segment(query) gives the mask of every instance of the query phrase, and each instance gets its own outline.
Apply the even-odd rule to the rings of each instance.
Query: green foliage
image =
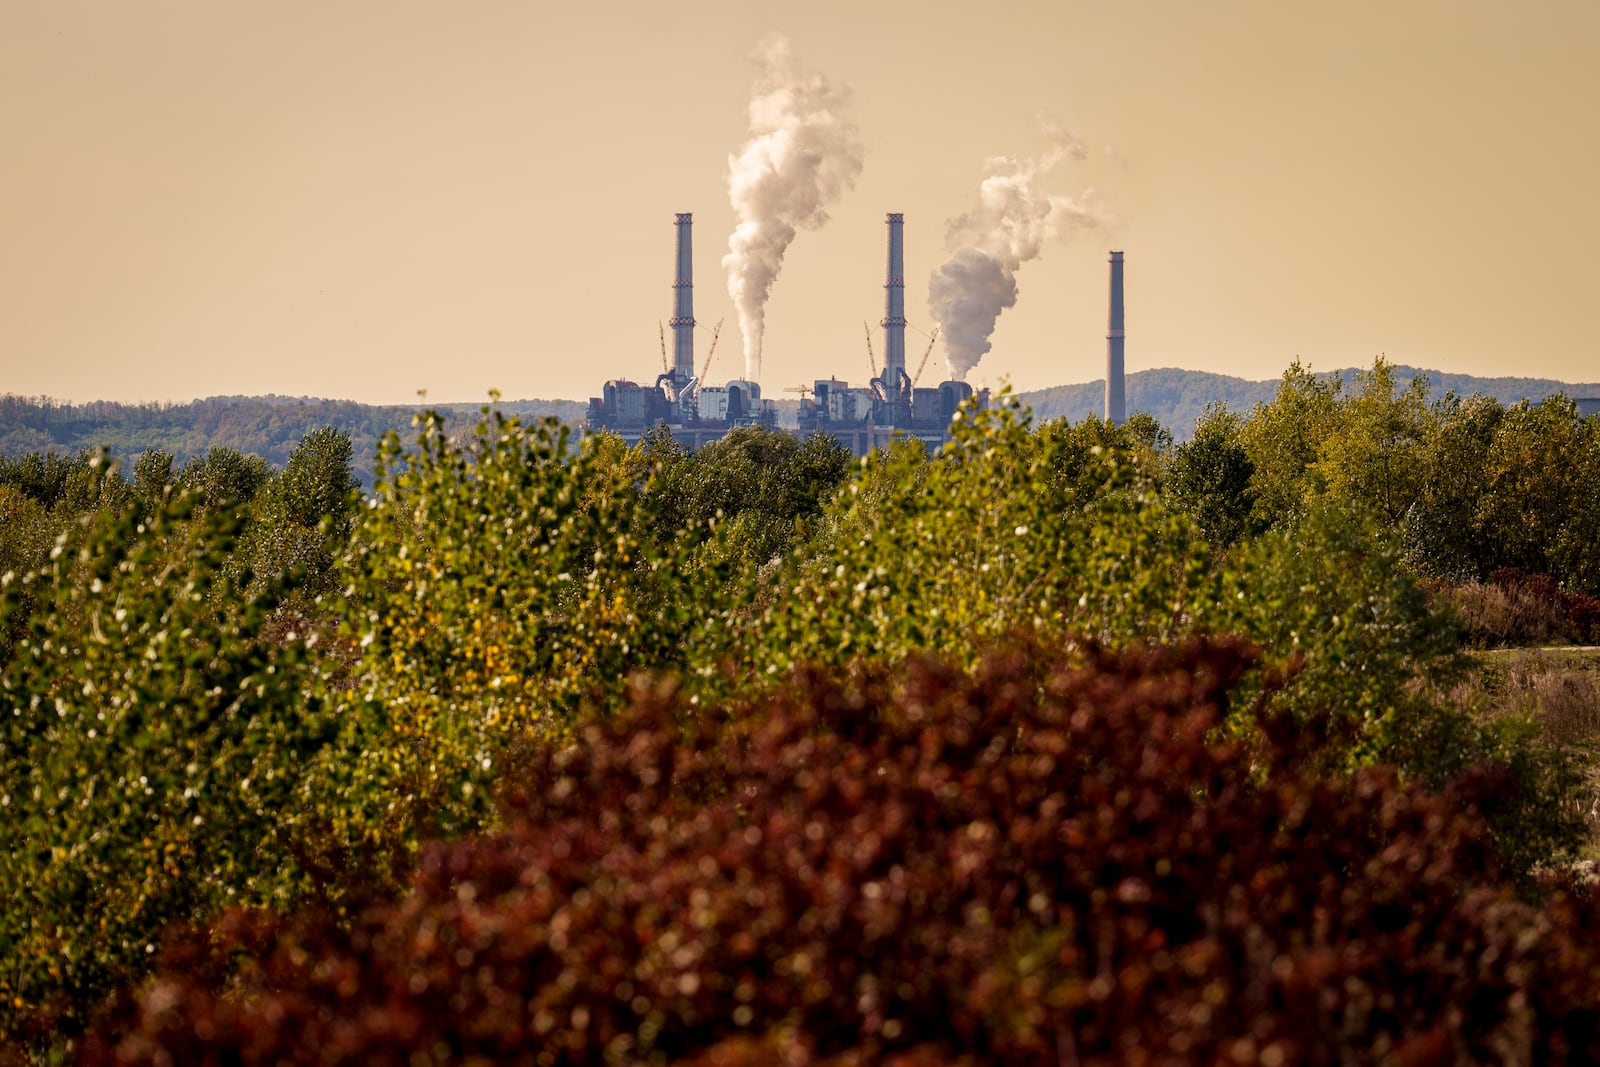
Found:
[[[1243,420],[1224,406],[1210,407],[1197,423],[1193,439],[1178,446],[1165,473],[1164,488],[1175,508],[1187,515],[1214,548],[1227,548],[1257,529],[1252,519],[1256,497],[1251,485],[1254,467],[1242,442]]]
[[[1402,536],[1407,561],[1421,573],[1460,582],[1486,576],[1493,568],[1494,553],[1483,540],[1478,520],[1480,509],[1491,490],[1488,457],[1505,410],[1497,401],[1480,396],[1461,400],[1451,396],[1441,406],[1433,435],[1425,441],[1417,459],[1419,490],[1404,521]]]
[[[1130,432],[1094,420],[1076,427],[1051,422],[1034,433],[1014,407],[983,412],[964,410],[943,453],[931,459],[915,441],[864,461],[861,473],[823,514],[817,539],[794,561],[777,597],[760,621],[749,670],[777,672],[803,661],[842,666],[858,656],[897,658],[921,649],[966,658],[982,643],[1022,629],[1061,637],[1082,631],[1112,642],[1168,638],[1182,630],[1196,598],[1205,599],[1206,556],[1182,524],[1162,507],[1153,492],[1147,447]]]
[[[134,464],[133,488],[135,496],[144,503],[147,509],[152,509],[159,505],[172,486],[174,457],[171,453],[157,449],[143,452]]]
[[[1573,403],[1560,395],[1508,408],[1480,395],[1463,401],[1450,394],[1430,405],[1428,379],[1415,375],[1402,387],[1397,368],[1379,357],[1370,371],[1358,371],[1348,392],[1342,379],[1321,379],[1296,362],[1285,375],[1276,399],[1255,409],[1238,428],[1249,466],[1254,521],[1264,528],[1294,529],[1303,511],[1320,500],[1347,511],[1372,517],[1375,533],[1404,545],[1404,559],[1424,575],[1453,581],[1482,580],[1502,567],[1551,576],[1570,592],[1600,592],[1600,555],[1591,550],[1600,536],[1600,500],[1592,490],[1600,476],[1600,420],[1580,418]],[[1174,460],[1174,491],[1197,516],[1205,514],[1189,468],[1192,452]]]
[[[421,832],[455,832],[481,823],[488,813],[484,786],[509,741],[525,735],[560,733],[585,701],[612,703],[634,669],[675,662],[708,622],[694,611],[700,573],[676,553],[677,541],[660,548],[650,497],[632,485],[636,456],[602,435],[573,453],[567,428],[551,420],[532,427],[486,408],[483,419],[459,442],[442,433],[439,418],[422,415],[415,449],[405,450],[394,435],[382,444],[376,491],[357,521],[344,567],[345,596],[331,603],[359,651],[348,689],[336,695],[349,738],[339,748],[360,756],[322,769],[341,812],[368,813],[367,794],[386,798],[384,822],[338,822],[330,831],[355,846],[397,836],[403,846]]]
[[[303,609],[324,593],[333,592],[336,580],[335,559],[349,539],[358,485],[351,473],[352,447],[345,432],[329,427],[309,433],[290,457],[283,471],[265,485],[254,501],[249,530],[240,551],[257,580],[275,580],[293,575],[297,585],[293,604]]]
[[[270,648],[255,639],[272,604],[229,587],[227,577],[243,516],[219,507],[190,520],[188,500],[173,500],[143,525],[141,507],[133,505],[88,517],[81,538],[60,537],[47,565],[35,573],[5,576],[0,623],[24,623],[11,660],[0,675],[4,720],[0,730],[0,893],[8,903],[0,915],[0,1030],[32,1018],[71,1028],[98,996],[141,971],[167,922],[204,916],[229,903],[264,903],[288,898],[284,844],[304,804],[300,767],[331,735],[306,667],[295,650]]]
[[[291,455],[272,488],[285,520],[301,526],[315,526],[330,518],[336,520],[342,530],[352,509],[352,495],[359,485],[351,474],[352,447],[349,435],[333,427],[325,427],[307,434]]]
[[[273,466],[282,467],[305,436],[329,425],[351,437],[357,462],[354,472],[363,485],[370,486],[377,442],[387,431],[408,427],[415,409],[408,406],[373,406],[344,401],[278,396],[220,396],[179,404],[124,404],[101,401],[82,404],[8,395],[0,397],[0,456],[20,457],[30,453],[72,454],[105,449],[118,456],[135,456],[155,450],[169,453],[180,467],[218,447],[260,456]],[[558,417],[574,425],[584,417],[585,405],[577,401],[522,400],[502,403],[501,410],[523,416]],[[478,404],[440,405],[441,414],[470,424],[476,419]]]
[[[1307,499],[1320,493],[1324,484],[1316,466],[1324,444],[1338,427],[1342,381],[1319,378],[1297,360],[1286,370],[1274,400],[1257,406],[1243,427],[1242,441],[1252,468],[1251,487],[1255,497],[1254,518],[1265,526],[1290,524]]]
[[[13,486],[0,484],[0,574],[10,573],[15,576],[28,572],[44,562],[55,539],[49,508]]]
[[[1508,720],[1484,727],[1447,699],[1459,636],[1433,609],[1412,573],[1476,573],[1510,555],[1535,561],[1572,586],[1588,580],[1596,504],[1580,480],[1597,471],[1596,432],[1562,401],[1509,410],[1476,401],[1429,406],[1381,360],[1349,392],[1295,364],[1276,399],[1243,417],[1217,407],[1178,448],[1155,419],[1033,423],[1005,399],[986,413],[967,407],[937,455],[911,440],[855,464],[834,441],[741,429],[691,455],[662,431],[632,446],[609,434],[573,439],[556,421],[527,425],[495,407],[454,433],[436,412],[417,417],[415,440],[383,439],[370,497],[354,493],[354,441],[332,426],[304,434],[281,470],[222,445],[173,474],[173,456],[147,450],[127,484],[101,456],[0,461],[0,573],[7,572],[0,679],[7,697],[3,792],[14,813],[0,887],[24,902],[0,919],[0,981],[14,1017],[79,1019],[103,989],[139,974],[163,921],[204,918],[229,901],[286,906],[310,896],[347,917],[388,887],[427,839],[491,828],[490,792],[509,760],[577,736],[620,706],[639,671],[668,678],[688,709],[760,698],[802,664],[844,678],[892,670],[927,652],[971,668],[994,643],[1020,637],[1068,656],[1228,632],[1259,645],[1262,663],[1235,688],[1221,725],[1266,760],[1253,709],[1265,700],[1322,774],[1391,762],[1410,780],[1443,786],[1488,759],[1511,784],[1481,804],[1503,852],[1521,870],[1571,851],[1574,764]],[[1539,578],[1579,611],[1591,603]]]
[[[851,470],[850,452],[829,436],[812,434],[803,441],[788,433],[754,426],[740,428],[690,454],[652,438],[643,442],[643,461],[652,469],[647,491],[655,508],[659,539],[670,543],[684,530],[707,529],[714,525],[726,526],[711,545],[737,568],[749,570],[783,557],[799,534],[814,521]]]
[[[85,523],[99,511],[120,509],[133,498],[134,492],[104,455],[84,453],[67,458],[45,455],[29,455],[14,461],[0,460],[0,576],[9,574],[16,579],[47,565],[52,553],[74,549]],[[13,645],[38,601],[38,590],[19,591],[17,606],[0,625],[0,665],[9,659]]]
[[[54,454],[31,453],[14,459],[0,458],[0,485],[6,486],[45,509],[53,508],[67,497],[69,485],[75,480],[74,476],[89,457],[84,453],[69,458]]]
[[[1243,548],[1235,569],[1226,574],[1228,618],[1218,629],[1247,633],[1265,648],[1273,707],[1301,732],[1326,739],[1316,758],[1331,770],[1386,763],[1439,789],[1477,764],[1497,766],[1511,784],[1483,807],[1498,846],[1516,872],[1574,858],[1587,832],[1577,799],[1594,797],[1575,752],[1543,746],[1511,717],[1485,723],[1447,696],[1465,672],[1459,636],[1448,618],[1433,611],[1427,593],[1400,563],[1399,547],[1374,532],[1369,522],[1321,502],[1312,504],[1292,529],[1271,531]]]
[[[1354,507],[1378,515],[1386,527],[1396,528],[1422,490],[1428,471],[1419,461],[1428,440],[1434,435],[1434,414],[1427,403],[1428,383],[1425,376],[1414,377],[1406,388],[1396,394],[1395,368],[1380,356],[1370,371],[1360,371],[1356,377],[1357,392],[1340,400],[1336,422],[1318,448],[1316,467],[1328,494]]]
[[[1147,413],[1172,430],[1178,443],[1189,440],[1196,425],[1210,407],[1220,405],[1242,413],[1271,402],[1279,390],[1280,381],[1258,381],[1201,371],[1169,367],[1130,372],[1125,379],[1128,410]],[[1534,404],[1554,395],[1600,396],[1600,384],[1570,384],[1552,380],[1522,377],[1484,377],[1421,369],[1401,364],[1391,364],[1394,381],[1402,392],[1417,378],[1428,381],[1428,402],[1442,401],[1447,395],[1489,397],[1504,406],[1527,400]],[[1103,413],[1104,379],[1095,382],[1056,386],[1018,394],[1017,399],[1040,420],[1063,418],[1074,423]],[[1347,389],[1364,371],[1357,367],[1319,373],[1319,378],[1342,381]]]
[[[501,782],[508,818],[494,832],[429,847],[404,898],[341,922],[318,910],[285,917],[231,913],[210,929],[174,941],[156,978],[86,1044],[88,1065],[352,1063],[768,1065],[1103,1064],[1591,1063],[1600,1055],[1600,893],[1518,900],[1477,815],[1506,791],[1505,775],[1480,766],[1439,792],[1380,768],[1319,774],[1301,739],[1268,717],[1265,749],[1214,743],[1216,723],[1249,656],[1239,642],[1189,641],[1175,647],[1070,653],[1038,643],[992,650],[972,672],[934,659],[795,673],[763,699],[692,712],[672,685],[640,685],[616,717],[587,724],[571,745],[535,747]]]
[[[1575,579],[1578,587],[1600,594],[1600,566],[1594,559],[1600,534],[1595,497],[1600,471],[1600,420],[1580,419],[1572,402],[1556,397],[1536,405],[1521,404],[1506,410],[1499,422],[1485,462],[1487,490],[1475,517],[1480,534],[1488,542],[1496,566],[1511,566],[1532,574],[1552,574],[1561,579]]]
[[[1523,403],[1507,409],[1480,397],[1446,405],[1441,411],[1437,432],[1422,445],[1415,466],[1419,489],[1405,518],[1403,536],[1409,559],[1424,573],[1457,581],[1485,579],[1504,567],[1534,575],[1549,575],[1570,592],[1600,593],[1600,556],[1593,548],[1600,540],[1600,500],[1593,487],[1600,482],[1600,420],[1579,418],[1573,402],[1558,396],[1534,405]]]
[[[1370,525],[1323,502],[1312,502],[1293,528],[1271,531],[1245,546],[1227,577],[1226,616],[1219,629],[1246,632],[1286,669],[1292,665],[1296,676],[1280,699],[1289,711],[1306,714],[1333,708],[1352,722],[1346,729],[1368,747],[1351,754],[1369,760],[1385,750],[1384,727],[1413,703],[1415,683],[1443,684],[1457,667],[1457,638],[1447,623],[1432,613],[1426,593],[1399,564],[1397,550],[1374,534]]]
[[[210,511],[226,510],[248,502],[272,479],[274,471],[260,455],[246,455],[228,447],[217,447],[186,465],[178,476],[176,484],[179,490],[193,497],[197,506]]]

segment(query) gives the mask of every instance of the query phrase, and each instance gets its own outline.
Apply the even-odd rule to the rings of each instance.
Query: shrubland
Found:
[[[1534,715],[1476,707],[1451,592],[1508,566],[1569,607],[1594,593],[1579,545],[1596,517],[1578,475],[1600,468],[1595,429],[1557,399],[1525,410],[1396,394],[1381,360],[1352,395],[1292,367],[1276,400],[1244,416],[1216,408],[1183,446],[1150,419],[1035,424],[1013,405],[964,413],[937,455],[910,441],[858,463],[831,442],[746,429],[691,455],[660,433],[633,445],[495,411],[453,435],[430,413],[380,444],[371,493],[353,491],[350,440],[331,430],[308,434],[280,471],[223,448],[184,464],[146,452],[129,480],[94,454],[0,461],[3,797],[9,846],[0,862],[0,1029],[20,1048],[188,1058],[214,1037],[217,1062],[249,1062],[234,1040],[307,1058],[313,1038],[375,1063],[391,1045],[461,1061],[508,1040],[551,1062],[613,1052],[734,1063],[790,1049],[821,1057],[1063,1055],[1062,1033],[1088,1058],[1119,1057],[1141,1012],[1182,1009],[1157,1059],[1193,1060],[1275,1049],[1294,1060],[1315,1042],[1273,1012],[1290,989],[1352,989],[1325,1027],[1393,1049],[1586,1048],[1532,1007],[1527,955],[1577,953],[1539,982],[1591,993],[1588,957],[1565,941],[1590,904],[1540,888],[1583,846],[1591,795],[1581,749],[1541,734]],[[860,901],[893,869],[920,880],[924,903],[879,914]],[[1443,973],[1449,939],[1485,945],[1487,986]],[[1116,895],[1166,862],[1159,915]],[[1286,902],[1269,919],[1234,918],[1233,885]],[[895,1035],[859,1003],[890,1003],[905,979],[908,1010]],[[1361,902],[1394,878],[1418,894],[1398,912]],[[1098,845],[1060,853],[1066,803]],[[845,961],[864,936],[884,954],[887,979]],[[1469,1024],[1448,1021],[1459,996],[1501,1004]],[[1541,541],[1503,527],[1531,522],[1524,487],[1539,486]],[[850,841],[876,834],[875,866],[850,867]],[[761,842],[782,812],[799,852]],[[779,903],[740,902],[746,874]],[[1250,974],[1283,956],[1292,982]],[[438,941],[458,921],[484,945]],[[754,967],[750,998],[720,981]],[[761,943],[725,959],[739,928]],[[856,1019],[826,1040],[818,1019]],[[672,962],[703,950],[709,970]]]
[[[1265,751],[1212,739],[1252,653],[1239,643],[1193,639],[1154,650],[1001,646],[969,670],[929,656],[846,674],[807,668],[752,701],[693,710],[670,683],[638,684],[621,714],[586,723],[567,746],[534,746],[500,779],[501,827],[425,849],[407,896],[341,920],[322,910],[281,917],[235,912],[168,945],[153,983],[104,1022],[89,1044],[86,1063],[300,1063],[887,1062],[1104,1063],[1585,1062],[1600,1053],[1600,957],[1589,934],[1600,899],[1558,894],[1535,907],[1509,889],[1479,814],[1509,787],[1487,768],[1433,793],[1383,767],[1330,776],[1309,771],[1300,730],[1264,719]]]

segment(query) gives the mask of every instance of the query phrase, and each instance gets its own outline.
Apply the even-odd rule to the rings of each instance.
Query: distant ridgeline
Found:
[[[412,415],[423,405],[469,426],[483,404],[431,404],[380,406],[341,401],[271,395],[214,397],[181,404],[125,404],[101,401],[73,405],[40,397],[0,396],[0,455],[14,457],[31,452],[67,453],[103,447],[125,462],[148,450],[160,449],[172,453],[178,466],[219,446],[260,456],[280,468],[306,433],[330,425],[351,436],[355,473],[364,486],[370,486],[377,440],[391,428],[409,437]],[[500,401],[500,410],[523,417],[554,416],[575,425],[581,422],[587,406],[574,400]]]
[[[261,456],[280,468],[305,434],[327,425],[343,430],[351,437],[356,477],[370,487],[376,442],[389,428],[408,435],[415,410],[425,405],[469,426],[482,404],[368,405],[352,402],[270,395],[214,397],[183,404],[125,404],[102,401],[77,404],[10,395],[0,396],[0,455],[14,457],[31,452],[67,453],[104,447],[123,461],[155,448],[172,453],[179,466],[217,446]],[[1196,421],[1209,405],[1219,401],[1242,413],[1276,396],[1279,380],[1257,381],[1212,373],[1165,368],[1126,375],[1127,411],[1150,413],[1180,441],[1190,438]],[[1418,374],[1427,375],[1434,398],[1451,391],[1462,397],[1481,394],[1511,405],[1525,398],[1535,402],[1559,392],[1572,397],[1600,397],[1600,384],[1571,384],[1535,378],[1487,378],[1395,366],[1396,387],[1403,388]],[[1038,421],[1065,417],[1072,423],[1103,412],[1104,384],[1103,380],[1017,394]],[[523,418],[554,416],[578,428],[588,411],[583,402],[564,400],[500,401],[500,410]],[[796,401],[778,401],[780,425],[794,426]],[[1321,375],[1352,381],[1357,371],[1348,369]]]
[[[1246,414],[1258,403],[1273,400],[1280,380],[1252,381],[1232,376],[1171,368],[1134,372],[1126,376],[1126,411],[1150,413],[1181,442],[1192,436],[1196,420],[1212,402],[1225,402],[1230,410]],[[1404,365],[1393,366],[1397,389],[1405,389],[1417,375],[1426,375],[1431,399],[1439,399],[1450,391],[1463,398],[1480,393],[1509,406],[1525,399],[1535,403],[1560,392],[1570,397],[1600,397],[1600,383],[1571,384],[1553,380],[1517,377],[1481,377],[1424,370]],[[1103,413],[1105,383],[1103,379],[1090,383],[1060,386],[1018,394],[1018,399],[1031,408],[1037,421],[1064,417],[1072,422]],[[1346,369],[1317,375],[1321,378],[1341,378],[1349,389],[1359,371]]]

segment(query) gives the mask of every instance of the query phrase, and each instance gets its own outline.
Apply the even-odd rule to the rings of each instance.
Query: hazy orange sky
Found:
[[[710,378],[740,373],[739,339],[720,262],[732,227],[727,160],[746,140],[752,45],[769,31],[786,32],[801,63],[850,88],[866,165],[823,229],[797,238],[769,300],[763,384],[769,396],[817,377],[867,378],[861,321],[883,316],[884,212],[906,213],[907,316],[928,330],[927,277],[944,260],[946,220],[969,209],[987,156],[1045,152],[1041,114],[1071,129],[1094,150],[1041,182],[1064,195],[1091,187],[1117,224],[1052,246],[1017,273],[1020,293],[970,380],[1031,388],[1103,375],[1107,249],[1127,252],[1128,371],[1169,365],[1270,379],[1298,355],[1320,370],[1390,360],[1452,371],[1590,381],[1600,377],[1596,255],[1600,245],[1600,5],[1591,0],[1291,3],[1237,0],[1113,0],[1043,3],[854,0],[548,3],[537,0],[0,0],[0,392],[135,401],[265,392],[388,402],[479,400],[493,387],[511,398],[587,398],[610,376],[649,380],[660,366],[656,324],[671,315],[673,212],[694,212],[697,318],[729,318]]]

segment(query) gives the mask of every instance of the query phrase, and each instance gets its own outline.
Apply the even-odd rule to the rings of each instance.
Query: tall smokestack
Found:
[[[1122,425],[1126,420],[1124,350],[1125,335],[1124,328],[1123,252],[1114,250],[1110,255],[1110,285],[1105,402],[1105,420],[1115,425]]]
[[[674,288],[674,314],[670,321],[674,336],[673,377],[679,384],[686,382],[694,375],[694,330],[696,324],[693,311],[692,270],[692,213],[677,213],[675,217],[676,229],[676,262]]]
[[[883,380],[891,390],[897,389],[905,366],[905,334],[906,320],[904,314],[903,213],[887,213],[886,218],[888,231],[885,317],[880,321],[885,333],[885,355]]]

